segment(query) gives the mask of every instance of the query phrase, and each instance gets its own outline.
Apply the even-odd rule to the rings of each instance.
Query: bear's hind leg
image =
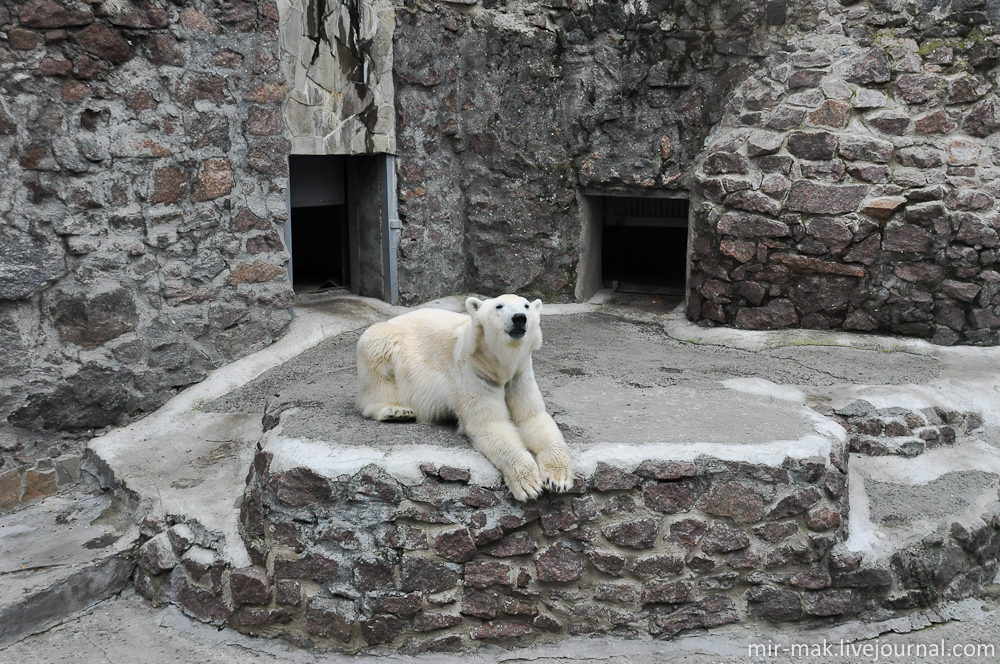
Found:
[[[377,411],[372,418],[378,421],[405,421],[417,419],[415,413],[412,409],[393,404],[387,404]]]
[[[380,421],[403,421],[416,419],[414,410],[399,403],[396,387],[393,366],[393,353],[396,349],[396,337],[391,327],[377,324],[365,332],[359,340],[357,348],[357,364],[359,389],[356,405],[364,417]]]

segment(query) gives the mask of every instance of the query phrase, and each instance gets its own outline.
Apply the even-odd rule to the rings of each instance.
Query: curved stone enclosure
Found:
[[[638,639],[670,638],[685,631],[750,621],[765,630],[890,617],[973,596],[994,580],[1000,555],[1000,459],[996,410],[985,396],[995,391],[994,349],[950,349],[917,342],[895,352],[874,336],[867,348],[803,344],[820,336],[726,332],[732,344],[683,320],[678,312],[665,319],[610,308],[545,316],[546,343],[534,357],[539,386],[570,447],[577,479],[572,492],[522,504],[512,500],[495,468],[449,425],[381,423],[362,418],[353,407],[355,345],[363,327],[392,311],[359,315],[348,325],[338,313],[316,319],[332,336],[309,350],[273,349],[288,359],[251,379],[230,368],[165,411],[93,446],[86,467],[103,485],[134,491],[149,514],[140,527],[135,587],[156,603],[172,603],[196,619],[317,649],[403,651],[466,649],[488,641],[508,646],[588,634],[619,634]],[[925,403],[935,393],[943,399],[932,406],[899,408],[888,403]]]
[[[383,445],[369,445],[348,423],[339,417],[336,395],[345,377],[334,372],[276,396],[265,414],[265,432],[248,473],[240,511],[240,533],[253,564],[235,569],[212,552],[211,538],[194,524],[146,519],[135,580],[137,590],[157,603],[172,603],[199,620],[318,649],[424,652],[464,650],[485,641],[510,646],[591,634],[613,634],[639,638],[671,638],[685,631],[745,622],[818,624],[858,617],[873,619],[968,596],[992,581],[1000,554],[1000,518],[991,508],[965,525],[952,523],[946,537],[935,531],[903,542],[899,549],[866,564],[845,545],[850,517],[849,450],[875,455],[916,456],[939,446],[951,446],[983,425],[979,415],[944,411],[879,410],[860,401],[829,415],[849,431],[845,438],[816,420],[814,431],[799,440],[687,444],[572,446],[580,471],[572,491],[523,504],[514,501],[495,470],[449,427],[437,427],[432,437],[420,425],[369,424],[387,433]],[[866,508],[853,536],[873,517]],[[985,489],[996,497],[995,477]],[[337,426],[316,426],[323,417]]]

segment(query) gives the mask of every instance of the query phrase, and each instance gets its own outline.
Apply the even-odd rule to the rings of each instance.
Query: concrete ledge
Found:
[[[139,538],[106,523],[101,517],[112,511],[112,501],[105,495],[86,496],[70,493],[48,497],[0,519],[0,646],[46,629],[122,590],[130,579],[135,563],[130,551]]]
[[[6,583],[4,600],[0,606],[0,648],[26,636],[44,631],[49,628],[121,591],[130,582],[135,564],[131,558],[115,554],[97,560],[89,564],[67,569],[61,569],[40,578],[35,574],[30,587],[18,588],[20,594],[8,594]]]

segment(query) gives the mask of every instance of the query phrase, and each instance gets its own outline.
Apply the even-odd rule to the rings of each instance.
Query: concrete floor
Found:
[[[781,384],[829,384],[830,378],[772,350],[760,353],[680,342],[630,309],[558,313],[544,317],[545,344],[535,355],[535,373],[547,405],[566,436],[577,471],[590,474],[600,460],[618,465],[650,459],[692,460],[701,455],[738,460],[759,460],[824,456],[843,439],[829,430],[798,395],[789,400]],[[265,435],[264,447],[275,454],[275,469],[309,459],[312,468],[334,475],[355,472],[368,463],[382,463],[401,481],[421,482],[420,462],[447,457],[473,470],[475,484],[496,485],[500,478],[453,425],[385,424],[361,418],[354,408],[356,331],[333,338],[202,408],[207,411],[260,410],[265,401],[271,419],[286,411],[279,430]],[[864,365],[884,383],[927,382],[938,374],[937,362],[930,358],[906,358],[907,362],[895,362],[876,351],[857,350],[864,360],[845,357],[840,364],[824,361],[829,367]],[[748,377],[758,389],[740,389]]]
[[[71,621],[0,651],[1,664],[53,664],[61,661],[76,664],[229,664],[293,662],[304,664],[381,664],[388,661],[403,664],[564,664],[571,661],[604,664],[799,664],[810,661],[837,664],[880,662],[888,664],[934,664],[955,660],[975,664],[996,664],[1000,650],[1000,611],[993,605],[970,600],[937,613],[923,614],[877,624],[850,623],[831,628],[783,633],[778,630],[764,633],[743,627],[715,630],[711,633],[693,634],[670,641],[636,641],[613,638],[572,638],[557,644],[507,651],[491,645],[467,655],[350,657],[332,653],[311,653],[281,642],[246,637],[231,630],[220,630],[191,621],[172,608],[154,609],[127,589],[121,597],[109,600]],[[915,656],[917,646],[936,647],[943,643],[950,654],[957,645],[960,654],[979,650],[982,656]],[[879,657],[859,655],[866,648]],[[803,646],[814,656],[801,655]]]

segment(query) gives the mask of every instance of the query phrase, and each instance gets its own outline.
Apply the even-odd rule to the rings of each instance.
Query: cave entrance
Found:
[[[688,200],[684,198],[650,198],[606,196],[604,202],[602,249],[602,280],[605,286],[621,292],[675,295],[683,295],[685,289],[688,228]]]
[[[644,196],[617,195],[606,192],[584,190],[578,198],[582,225],[581,246],[576,295],[579,300],[586,300],[602,288],[622,293],[629,293],[683,297],[686,283],[688,253],[689,205],[686,192],[671,190]]]
[[[286,243],[291,254],[289,272],[296,295],[335,289],[347,289],[356,294],[379,298],[395,305],[398,295],[396,276],[396,249],[401,225],[396,211],[394,160],[391,155],[376,154],[372,155],[290,155],[289,160],[289,204],[290,222],[286,227]]]

